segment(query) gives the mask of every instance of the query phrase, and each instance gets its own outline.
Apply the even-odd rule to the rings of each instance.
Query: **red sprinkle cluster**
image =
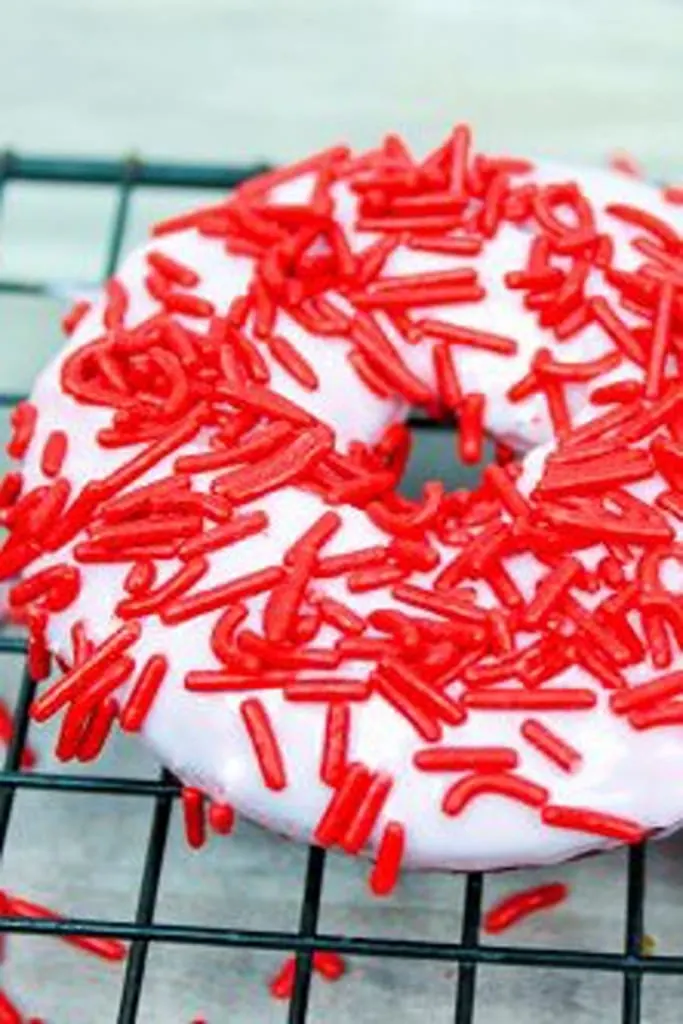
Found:
[[[172,626],[212,613],[211,648],[220,667],[196,665],[184,683],[199,699],[225,692],[243,694],[239,713],[265,787],[285,791],[293,752],[283,748],[260,693],[276,688],[289,701],[323,707],[326,723],[318,770],[331,798],[314,834],[318,843],[357,853],[366,846],[387,803],[395,780],[347,757],[355,707],[374,696],[390,704],[424,742],[414,768],[444,775],[443,813],[453,817],[490,792],[527,806],[547,825],[634,843],[644,834],[640,825],[593,809],[559,806],[548,789],[517,771],[518,749],[438,746],[444,733],[476,714],[518,713],[520,748],[531,747],[564,773],[578,770],[585,754],[538,717],[547,711],[589,715],[604,692],[613,713],[638,730],[683,721],[683,673],[671,669],[683,642],[683,605],[663,584],[659,570],[666,558],[681,558],[670,519],[683,519],[683,389],[678,372],[683,344],[683,241],[670,225],[640,209],[614,204],[607,213],[633,228],[638,270],[619,269],[611,237],[598,229],[595,211],[576,183],[534,184],[527,162],[475,153],[468,128],[460,126],[435,153],[418,162],[397,136],[360,158],[341,147],[246,183],[232,198],[157,225],[144,283],[155,312],[131,325],[127,287],[115,277],[106,288],[100,335],[70,352],[61,365],[61,388],[80,404],[111,410],[111,422],[96,435],[101,448],[121,450],[119,467],[75,491],[68,476],[74,438],[53,429],[38,455],[44,480],[29,490],[20,471],[10,472],[0,487],[0,515],[10,534],[0,551],[0,579],[24,575],[11,591],[12,613],[31,628],[30,669],[41,680],[50,672],[44,631],[49,618],[74,604],[89,564],[124,564],[128,570],[113,633],[97,645],[79,621],[72,629],[72,653],[62,678],[41,690],[31,712],[38,722],[63,711],[57,754],[86,761],[96,758],[115,722],[130,732],[140,731],[170,668],[162,650],[142,662],[134,652],[148,618]],[[527,263],[505,275],[505,283],[557,341],[571,343],[589,323],[603,328],[606,353],[598,359],[560,361],[542,349],[507,396],[514,403],[543,394],[558,444],[532,494],[521,493],[518,468],[504,449],[475,493],[447,493],[439,480],[427,484],[420,501],[396,493],[409,450],[408,431],[394,425],[374,447],[357,441],[342,455],[331,427],[270,387],[269,360],[281,366],[305,391],[319,388],[316,370],[277,326],[282,312],[326,344],[345,343],[349,362],[368,389],[458,417],[461,459],[480,459],[486,416],[485,395],[465,392],[457,372],[457,351],[465,346],[509,358],[518,350],[515,339],[442,322],[438,308],[486,301],[476,256],[510,222],[529,232]],[[252,504],[289,484],[317,493],[329,508],[287,551],[280,563],[208,586],[210,554],[266,531],[268,514]],[[189,229],[253,260],[252,283],[224,314],[202,295],[200,273],[162,251],[165,236]],[[340,505],[361,507],[384,534],[383,543],[334,556],[326,548],[342,524]],[[407,838],[401,821],[388,820],[381,834],[370,886],[381,896],[395,886]],[[187,788],[182,806],[190,845],[203,844],[207,822],[219,833],[232,828],[231,807],[206,807],[202,793]],[[399,245],[472,262],[439,272],[394,275],[386,264]],[[334,190],[341,182],[357,199],[356,229],[377,234],[360,252],[334,216]],[[40,410],[25,401],[14,411],[9,453],[20,460],[32,444]],[[433,352],[436,390],[415,375],[402,356],[396,337]],[[525,600],[510,569],[511,558],[531,554],[544,571],[532,600]],[[578,428],[572,421],[566,390],[578,383],[594,386],[595,417]],[[324,593],[325,580],[343,581],[351,594],[376,592],[377,606],[368,617]],[[275,189],[308,174],[312,187],[307,202],[281,203]],[[600,386],[600,377],[627,362],[641,368],[640,379]],[[624,670],[644,662],[656,676],[644,685],[629,686]],[[586,671],[592,686],[555,684],[572,664]],[[245,627],[249,600],[266,600],[261,629]],[[580,552],[599,543],[605,552],[595,571],[585,568]],[[633,486],[662,479],[651,502],[634,497]],[[495,597],[494,607],[480,605],[473,584],[484,585]],[[611,287],[612,300],[590,292],[595,274]],[[150,484],[144,477],[170,457],[173,469]],[[208,493],[195,485],[198,474],[213,473]],[[65,326],[72,331],[87,310],[79,305]],[[190,440],[204,445],[200,454],[181,454]],[[31,569],[43,555],[53,556],[50,568]],[[158,568],[167,561],[174,570],[158,583]],[[332,627],[333,642],[318,641],[322,627]],[[400,608],[382,606],[387,587]],[[581,601],[604,593],[590,612]],[[424,572],[436,573],[432,584],[419,583]],[[58,552],[76,542],[67,561]]]
[[[271,980],[269,987],[271,995],[277,1000],[289,1000],[293,994],[296,974],[296,960],[295,956],[290,956],[283,963],[281,967]],[[324,980],[332,982],[339,980],[346,973],[346,963],[343,957],[336,953],[324,951],[316,951],[313,955],[313,968]]]
[[[232,832],[235,821],[235,811],[229,804],[224,803],[210,802],[207,809],[207,800],[203,793],[196,788],[188,787],[183,787],[182,794],[182,806],[186,840],[190,849],[200,849],[206,843],[207,823],[215,834],[228,835]]]

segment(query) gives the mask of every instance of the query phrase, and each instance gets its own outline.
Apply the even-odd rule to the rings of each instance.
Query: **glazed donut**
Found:
[[[148,244],[131,254],[91,308],[80,305],[66,321],[70,339],[14,414],[10,454],[24,461],[1,485],[0,502],[9,534],[0,553],[0,577],[22,576],[11,590],[12,614],[30,627],[30,665],[36,678],[47,677],[51,651],[64,675],[40,686],[31,711],[36,722],[63,714],[57,752],[62,759],[95,757],[113,724],[142,735],[188,787],[286,836],[373,857],[371,884],[377,894],[390,891],[400,867],[483,869],[552,862],[674,827],[683,817],[683,791],[673,783],[683,770],[683,605],[680,598],[683,506],[683,240],[683,210],[665,202],[656,188],[613,172],[579,171],[475,153],[468,128],[461,126],[430,156],[419,161],[395,135],[361,157],[342,146],[248,182],[223,201],[157,225]],[[477,463],[486,434],[499,442],[499,463],[486,467],[476,492],[449,492],[435,480],[413,501],[397,492],[410,447],[405,417],[413,405],[454,420],[460,459]]]

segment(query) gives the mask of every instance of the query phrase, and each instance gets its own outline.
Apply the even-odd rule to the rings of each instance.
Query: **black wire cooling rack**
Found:
[[[0,932],[36,935],[108,936],[131,942],[117,1010],[117,1024],[137,1023],[150,944],[166,944],[293,952],[296,956],[295,984],[288,1012],[288,1024],[307,1024],[313,951],[324,950],[356,956],[457,964],[452,1020],[457,1024],[475,1024],[478,966],[558,969],[618,974],[622,979],[621,1024],[641,1024],[641,991],[645,974],[683,976],[683,956],[648,955],[643,951],[646,877],[646,846],[633,847],[628,853],[623,952],[484,945],[479,941],[484,875],[469,873],[465,883],[460,941],[444,942],[325,934],[318,931],[327,854],[319,848],[309,849],[297,931],[268,931],[156,922],[155,911],[173,805],[180,792],[179,784],[166,770],[155,780],[21,771],[20,765],[27,735],[34,685],[25,669],[14,710],[14,732],[0,777],[0,858],[6,845],[14,800],[20,790],[67,794],[101,794],[138,798],[150,804],[149,836],[138,888],[137,907],[132,920],[72,919],[55,920],[0,917]],[[76,159],[30,158],[8,152],[0,153],[0,209],[5,185],[15,181],[99,186],[116,192],[116,204],[103,259],[103,277],[108,277],[117,265],[127,227],[132,197],[137,189],[169,188],[227,190],[260,170],[261,166],[210,166],[143,162],[134,158],[119,161]],[[53,295],[54,281],[0,279],[0,294]],[[0,635],[0,656],[25,653],[25,643],[20,637]],[[22,396],[0,391],[0,406],[10,407]],[[401,1008],[393,1007],[390,1015],[398,1021]]]

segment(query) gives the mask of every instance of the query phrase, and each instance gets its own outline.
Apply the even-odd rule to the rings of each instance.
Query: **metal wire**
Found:
[[[135,922],[138,927],[149,926],[153,919],[161,876],[172,809],[172,798],[170,794],[160,793],[156,798],[150,833],[140,886]],[[136,1024],[150,941],[142,935],[134,939],[129,952],[117,1020],[118,1024]],[[171,779],[170,773],[163,771],[161,778],[162,785]]]
[[[625,935],[625,952],[628,957],[636,957],[642,952],[643,944],[644,905],[646,872],[646,850],[643,845],[629,851],[627,878],[627,897]],[[641,1001],[642,975],[636,970],[627,970],[624,976],[622,1008],[622,1024],[639,1024],[641,1017]]]
[[[301,911],[299,935],[303,938],[314,938],[317,930],[321,902],[326,852],[313,846],[309,852]],[[290,1010],[287,1024],[305,1024],[307,1013],[312,971],[312,952],[302,950],[297,953],[294,989],[290,1003]]]
[[[29,712],[34,690],[34,685],[25,667],[14,715],[13,732],[7,750],[3,771],[10,772],[19,768],[27,736],[29,723]],[[16,792],[16,787],[3,788],[2,798],[0,802],[0,858],[3,854]]]
[[[461,939],[464,947],[477,949],[483,890],[483,876],[479,873],[472,873],[467,877],[465,889],[465,899]],[[461,963],[459,970],[456,995],[455,1024],[472,1024],[474,1019],[476,982],[476,963],[467,964]]]
[[[631,954],[517,946],[492,946],[406,939],[370,938],[317,932],[311,935],[302,935],[295,932],[225,928],[175,924],[141,924],[131,921],[89,918],[67,918],[56,920],[0,917],[0,927],[9,934],[60,936],[66,935],[112,937],[127,941],[143,940],[161,944],[310,953],[321,950],[356,956],[499,967],[548,968],[618,974],[682,976],[683,972],[683,956]]]
[[[644,846],[630,850],[626,883],[625,938],[623,953],[484,945],[479,940],[483,879],[480,874],[470,874],[466,881],[460,942],[442,942],[372,938],[319,933],[318,925],[323,899],[325,853],[315,847],[309,850],[298,930],[292,932],[208,927],[155,922],[154,915],[172,808],[180,790],[177,781],[166,771],[156,780],[133,779],[22,771],[20,765],[28,728],[33,685],[25,670],[14,710],[14,732],[0,776],[0,855],[6,845],[14,800],[21,791],[38,790],[66,794],[96,793],[150,800],[150,833],[138,889],[137,909],[133,920],[73,919],[60,920],[0,918],[0,934],[113,936],[132,942],[117,1011],[118,1024],[138,1022],[149,946],[153,943],[293,952],[296,956],[295,984],[288,1015],[288,1024],[303,1024],[307,1021],[313,952],[327,950],[358,956],[455,963],[459,965],[454,1014],[455,1024],[473,1024],[475,1019],[477,970],[480,965],[606,972],[622,976],[622,1024],[641,1024],[641,984],[644,975],[683,975],[683,956],[646,956],[643,951],[646,854]],[[7,151],[0,154],[0,211],[6,181],[40,182],[68,185],[90,184],[114,189],[114,213],[102,262],[104,277],[114,271],[124,242],[131,200],[137,189],[167,187],[227,190],[266,166],[214,166],[148,163],[132,157],[118,161],[21,156]],[[54,281],[0,280],[0,294],[54,295]],[[25,653],[24,638],[0,633],[0,655]],[[22,396],[8,392],[0,393],[0,406],[11,406]],[[426,429],[440,425],[419,419],[413,422]],[[394,1016],[400,1021],[399,1007]]]

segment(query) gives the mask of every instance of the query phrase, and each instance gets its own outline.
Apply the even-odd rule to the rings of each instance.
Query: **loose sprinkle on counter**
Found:
[[[544,884],[515,893],[503,899],[485,913],[483,923],[483,930],[489,934],[498,934],[508,929],[524,919],[540,911],[552,908],[565,901],[568,895],[567,885],[556,882]]]

